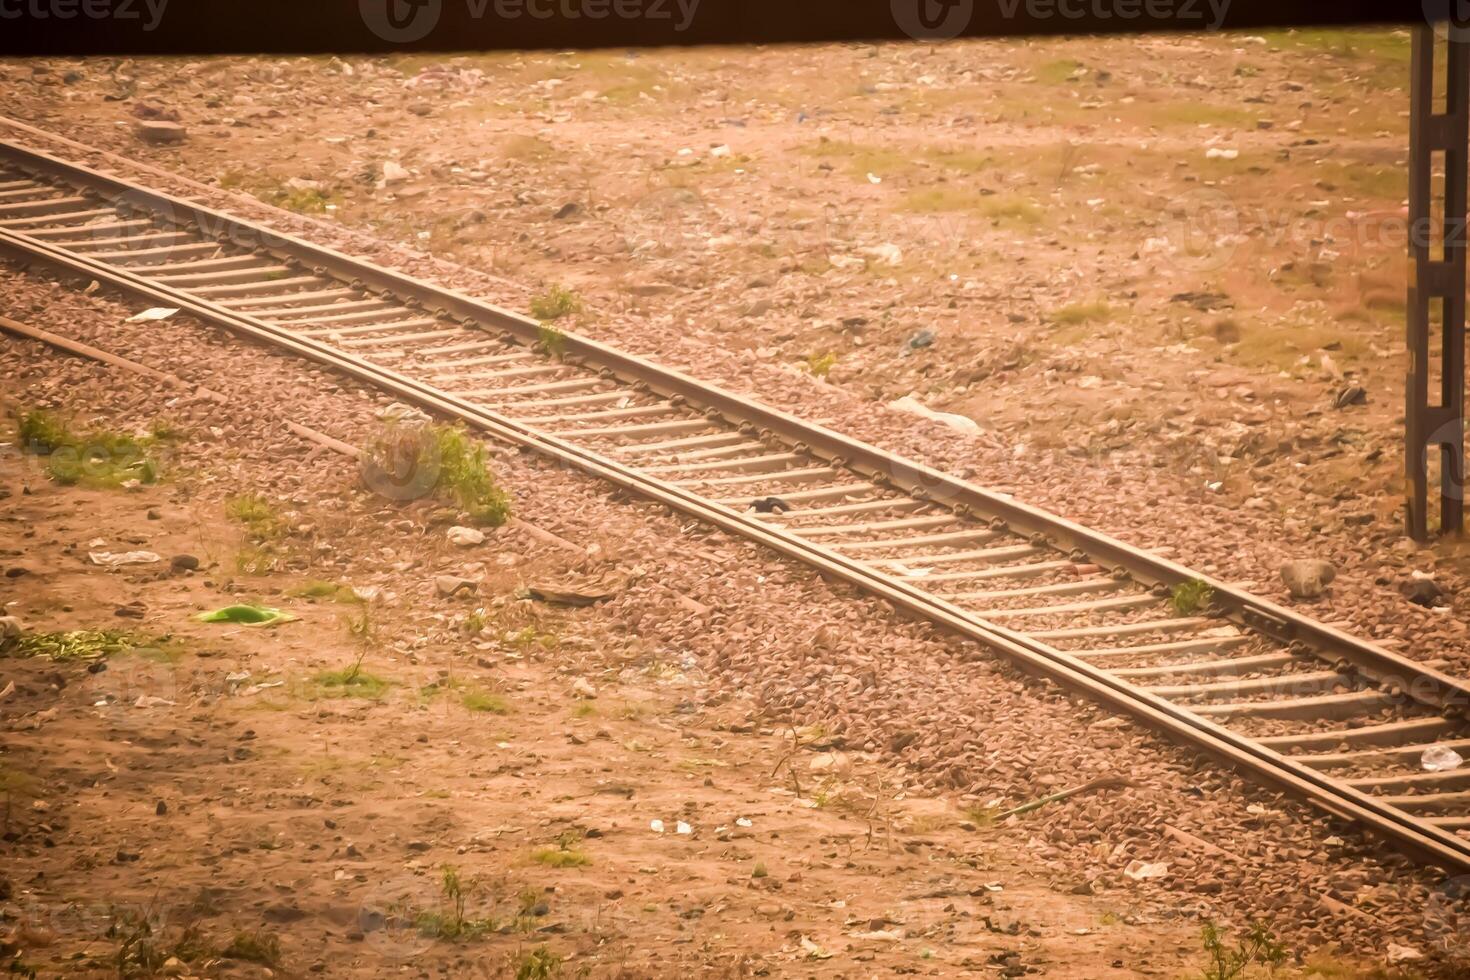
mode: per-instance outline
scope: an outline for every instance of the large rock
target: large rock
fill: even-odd
[[[187,130],[181,123],[164,120],[138,120],[134,125],[135,131],[139,138],[148,143],[156,145],[172,145],[184,142],[187,137]]]
[[[1292,595],[1297,598],[1314,598],[1321,595],[1336,576],[1336,568],[1328,561],[1315,559],[1303,559],[1286,562],[1279,570],[1283,581]]]

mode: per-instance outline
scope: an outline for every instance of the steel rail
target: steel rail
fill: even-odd
[[[12,230],[0,230],[0,248],[24,261],[38,261],[189,312],[230,329],[335,368],[432,411],[458,418],[498,439],[523,446],[805,562],[998,651],[1027,670],[1123,712],[1262,781],[1363,825],[1421,859],[1457,871],[1470,870],[1470,844],[1446,831],[1293,760],[1033,638],[986,621],[916,587],[763,521],[387,368],[129,271]],[[1019,504],[872,447],[575,335],[567,335],[567,354],[671,395],[685,397],[809,447],[826,446],[850,469],[858,458],[869,462],[873,476],[907,488],[913,496],[945,503],[960,513],[977,505],[1119,562],[1174,574],[1173,582],[1199,579],[1189,570],[1041,511]],[[333,277],[379,284],[377,290],[393,297],[441,303],[438,313],[482,327],[486,322],[531,341],[540,324],[494,306],[153,191],[19,147],[0,145],[0,157],[19,158],[30,169],[164,215],[171,223],[215,227],[215,237],[245,247],[275,249],[298,263],[320,263]],[[1259,617],[1306,624],[1299,637],[1319,636],[1359,646],[1402,695],[1436,705],[1463,704],[1464,687],[1453,678],[1239,592],[1245,600],[1241,623],[1260,630]],[[940,498],[930,486],[954,491]]]

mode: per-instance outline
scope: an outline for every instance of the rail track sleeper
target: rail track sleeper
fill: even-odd
[[[766,453],[754,456],[693,462],[678,462],[639,467],[643,472],[653,474],[716,472],[739,470],[760,470],[770,473],[780,473],[779,467],[789,463],[808,461],[808,457],[796,452]],[[764,443],[748,443],[752,447],[765,449]],[[829,468],[824,468],[824,472],[834,472]],[[723,453],[727,450],[715,450]]]
[[[1446,792],[1448,793],[1389,795],[1376,797],[1381,803],[1404,811],[1412,815],[1427,815],[1440,814],[1451,810],[1470,811],[1470,792]]]
[[[725,487],[767,483],[784,483],[805,482],[830,479],[842,474],[828,466],[816,466],[781,470],[768,470],[725,477],[698,477],[690,479],[674,481],[675,485],[689,487]],[[783,491],[777,491],[772,494],[778,497],[785,496]],[[741,461],[737,460],[728,465],[736,464]]]
[[[1470,789],[1470,769],[1457,769],[1445,771],[1390,774],[1379,774],[1371,776],[1346,778],[1342,781],[1349,786],[1367,791],[1376,797],[1389,793],[1428,788],[1439,790],[1461,790]]]
[[[1057,614],[1072,614],[1111,610],[1123,610],[1141,608],[1156,604],[1159,600],[1149,593],[1059,604],[1050,606],[1038,606],[1013,609],[993,608],[974,613],[979,617],[989,619],[1021,618]]]
[[[96,250],[110,249],[116,246],[130,246],[119,251],[105,253],[125,258],[134,257],[150,249],[141,249],[137,246],[150,246],[154,249],[166,246],[188,246],[194,243],[194,236],[184,232],[155,232],[145,234],[116,236],[108,238],[89,237],[54,241],[55,245],[73,250],[81,254],[97,256]]]
[[[1286,651],[1244,657],[1138,667],[1110,669],[1110,673],[1117,677],[1132,680],[1140,680],[1175,675],[1213,675],[1236,674],[1288,665],[1299,659]]]
[[[104,252],[96,252],[86,253],[88,258],[94,259],[123,268],[137,271],[140,263],[144,264],[154,259],[166,259],[172,256],[186,256],[216,254],[220,253],[220,246],[211,242],[197,242],[192,244],[171,245],[145,249],[128,249]]]
[[[564,374],[568,369],[564,364],[537,364],[500,370],[487,370],[456,372],[436,375],[428,379],[434,382],[491,381],[502,378],[512,378]],[[449,335],[457,333],[463,328],[455,328]]]
[[[823,519],[864,513],[901,512],[921,509],[931,506],[930,502],[904,497],[889,497],[880,499],[838,504],[817,508],[799,508],[783,514],[762,515],[769,519],[802,520],[813,518]],[[821,528],[792,528],[792,534],[809,537]],[[946,523],[954,520],[953,516],[947,516]]]
[[[118,213],[113,208],[100,208],[65,212],[53,215],[6,219],[0,219],[0,227],[29,234],[28,226],[39,226],[43,227],[63,224],[78,224],[99,218],[114,216]]]
[[[352,317],[387,315],[390,310],[395,315],[404,315],[408,312],[401,305],[375,298],[371,298],[303,307],[295,307],[271,315],[272,323],[292,329],[297,325],[315,322],[339,322],[335,314],[343,314],[340,322],[348,322],[347,314],[350,310]],[[317,314],[330,314],[318,319]],[[299,320],[295,317],[308,318]]]
[[[1470,755],[1470,737],[1466,738],[1386,746],[1376,748],[1342,752],[1292,755],[1293,762],[1324,770],[1374,764],[1412,765],[1420,761],[1425,751],[1437,747],[1447,748],[1463,755]]]
[[[1219,652],[1252,642],[1252,637],[1244,633],[1230,636],[1210,637],[1188,640],[1128,646],[1069,651],[1070,654],[1090,660],[1102,660],[1143,655],[1178,653]]]
[[[206,287],[214,285],[238,284],[259,279],[260,277],[289,272],[288,267],[277,265],[272,266],[254,266],[236,269],[225,269],[213,271],[186,272],[182,273],[160,269],[163,274],[151,276],[158,282],[187,289],[192,292],[199,293],[198,287]]]
[[[1223,704],[1191,705],[1188,710],[1203,717],[1231,718],[1236,717],[1251,717],[1308,720],[1343,719],[1379,711],[1396,703],[1394,698],[1382,691],[1368,690],[1308,697],[1254,702],[1232,702]]]
[[[705,419],[694,420],[680,420],[624,426],[598,427],[563,431],[560,435],[575,435],[582,438],[618,438],[643,434],[693,432],[708,429],[711,424]]]
[[[490,355],[485,355],[446,361],[429,362],[422,364],[424,370],[431,372],[431,379],[441,378],[450,373],[447,369],[478,367],[491,364],[517,363],[535,360],[535,355],[525,351],[514,351],[516,352]]]
[[[514,408],[518,410],[529,408],[539,409],[615,403],[627,400],[632,396],[621,389],[584,395],[576,395],[558,398],[521,400],[508,404],[507,408]],[[505,355],[509,358],[528,357],[532,355]]]
[[[67,224],[56,226],[56,222],[48,222],[42,226],[26,230],[25,234],[38,239],[60,244],[71,242],[100,240],[102,233],[110,234],[121,231],[138,230],[153,227],[151,221],[135,220],[127,220],[93,224]]]
[[[41,187],[50,186],[39,182],[27,179],[18,179],[16,180],[0,181],[0,191],[8,191],[32,187]]]
[[[234,310],[242,312],[248,310],[254,313],[266,313],[289,314],[297,303],[327,299],[346,299],[361,298],[361,292],[347,287],[346,287],[268,297],[233,299],[228,306]]]
[[[476,390],[455,393],[459,397],[492,397],[496,399],[503,399],[507,396],[556,391],[565,391],[584,390],[601,386],[605,383],[602,379],[582,377],[563,380],[508,387]]]
[[[214,298],[231,298],[236,297],[252,299],[262,296],[274,296],[288,293],[300,287],[326,285],[314,276],[300,276],[275,279],[268,279],[251,282],[233,282],[216,285],[180,286],[196,296]],[[281,272],[290,272],[283,268]]]
[[[520,416],[519,411],[524,405],[517,403],[507,407],[507,411],[515,410],[517,421],[530,425],[553,425],[574,422],[627,418],[654,417],[679,412],[678,407],[666,403],[657,403],[640,406],[633,406],[595,411],[590,411],[547,416]]]
[[[338,325],[299,330],[293,324],[291,329],[300,336],[312,338],[319,337],[357,337],[365,335],[383,333],[407,329],[415,329],[434,324],[433,320],[416,319],[399,321],[378,321],[373,323],[348,326]]]
[[[1265,693],[1272,694],[1330,690],[1345,683],[1345,678],[1339,672],[1331,670],[1280,674],[1273,676],[1191,684],[1145,686],[1144,689],[1157,696],[1172,700],[1197,697],[1228,698],[1240,695]]]
[[[809,538],[868,533],[875,531],[886,531],[937,527],[957,523],[957,518],[950,514],[946,513],[884,521],[829,525],[790,529],[791,533],[804,538]],[[852,547],[846,542],[837,542],[833,546],[846,549]]]
[[[909,570],[910,577],[923,577],[932,581],[950,581],[943,575],[952,573],[929,574],[927,569],[936,565],[971,561],[988,562],[1016,557],[1024,557],[1041,553],[1047,550],[1033,545],[1005,545],[993,547],[954,552],[944,552],[866,559],[870,566],[889,566]],[[917,564],[927,570],[921,571],[912,567]],[[952,574],[963,575],[967,572],[957,572]],[[839,550],[848,550],[838,545]]]
[[[1055,595],[1064,596],[1119,590],[1132,587],[1136,584],[1129,580],[1098,576],[1053,584],[1010,589],[979,591],[964,593],[957,597],[969,602],[1005,600]],[[850,547],[842,546],[843,551],[852,551]]]
[[[1261,737],[1256,742],[1274,750],[1335,748],[1345,745],[1395,745],[1406,739],[1421,739],[1449,733],[1463,728],[1463,724],[1438,716],[1427,716],[1355,728]]]
[[[1001,566],[977,571],[970,576],[969,580],[984,581],[1018,578],[1033,578],[1070,567],[1072,563],[1068,560],[1049,560],[1040,562]],[[948,602],[964,602],[966,593],[962,592],[940,596]],[[1041,634],[1029,633],[1033,637]],[[923,581],[917,578],[916,582]]]
[[[0,185],[0,201],[23,200],[33,198],[38,194],[50,192],[52,190],[48,185],[32,182],[21,182],[27,186],[17,187],[9,182]]]
[[[930,573],[929,569],[921,565],[912,566],[906,562],[896,562],[895,572],[904,580],[927,583],[946,583],[961,582],[987,577],[988,568],[976,568],[948,572]],[[965,560],[991,565],[1017,558],[1023,558],[1050,553],[1050,549],[1027,544],[1023,545],[1010,545],[970,552]],[[868,565],[878,565],[877,561],[870,561]],[[932,559],[921,559],[928,563]]]
[[[845,553],[880,550],[895,550],[905,548],[939,547],[966,544],[979,544],[997,539],[1002,535],[981,526],[936,534],[852,542],[842,542],[835,544]]]
[[[160,263],[152,266],[150,270],[170,275],[184,273],[217,269],[222,270],[251,268],[252,269],[271,268],[271,266],[260,266],[260,259],[253,255],[235,255],[214,259],[185,261],[176,263]]]
[[[819,501],[846,498],[861,494],[877,493],[880,489],[869,483],[850,483],[791,492],[785,492],[775,495],[787,502]],[[720,498],[715,502],[732,507],[746,507],[771,495],[763,495],[727,498]]]
[[[1213,620],[1203,617],[1184,617],[1178,618],[1101,626],[1055,629],[1033,632],[1028,630],[1027,635],[1037,639],[1071,639],[1124,636],[1152,633],[1180,632],[1213,625]],[[1069,561],[1061,564],[1070,565]]]
[[[78,206],[93,204],[93,200],[87,197],[74,196],[70,197],[58,197],[20,203],[0,204],[0,216],[10,216],[15,217],[48,214]]]

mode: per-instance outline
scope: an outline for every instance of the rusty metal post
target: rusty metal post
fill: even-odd
[[[1429,453],[1437,446],[1441,454],[1439,531],[1463,534],[1466,258],[1467,139],[1470,135],[1470,24],[1460,21],[1416,28],[1412,41],[1409,176],[1409,278],[1407,316],[1408,368],[1406,386],[1407,533],[1421,542],[1429,537]],[[1431,309],[1440,304],[1441,345],[1439,383],[1431,392]],[[1435,112],[1435,59],[1443,60],[1444,112]],[[1436,210],[1434,173],[1443,173],[1442,201]]]

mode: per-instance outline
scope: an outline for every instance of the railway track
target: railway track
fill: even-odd
[[[529,448],[767,546],[971,638],[1018,664],[1383,838],[1418,859],[1459,874],[1470,870],[1470,767],[1428,772],[1423,755],[1438,745],[1470,756],[1470,684],[1082,526],[579,336],[549,330],[526,317],[16,143],[0,143],[0,252],[106,284],[323,363],[505,441]]]

